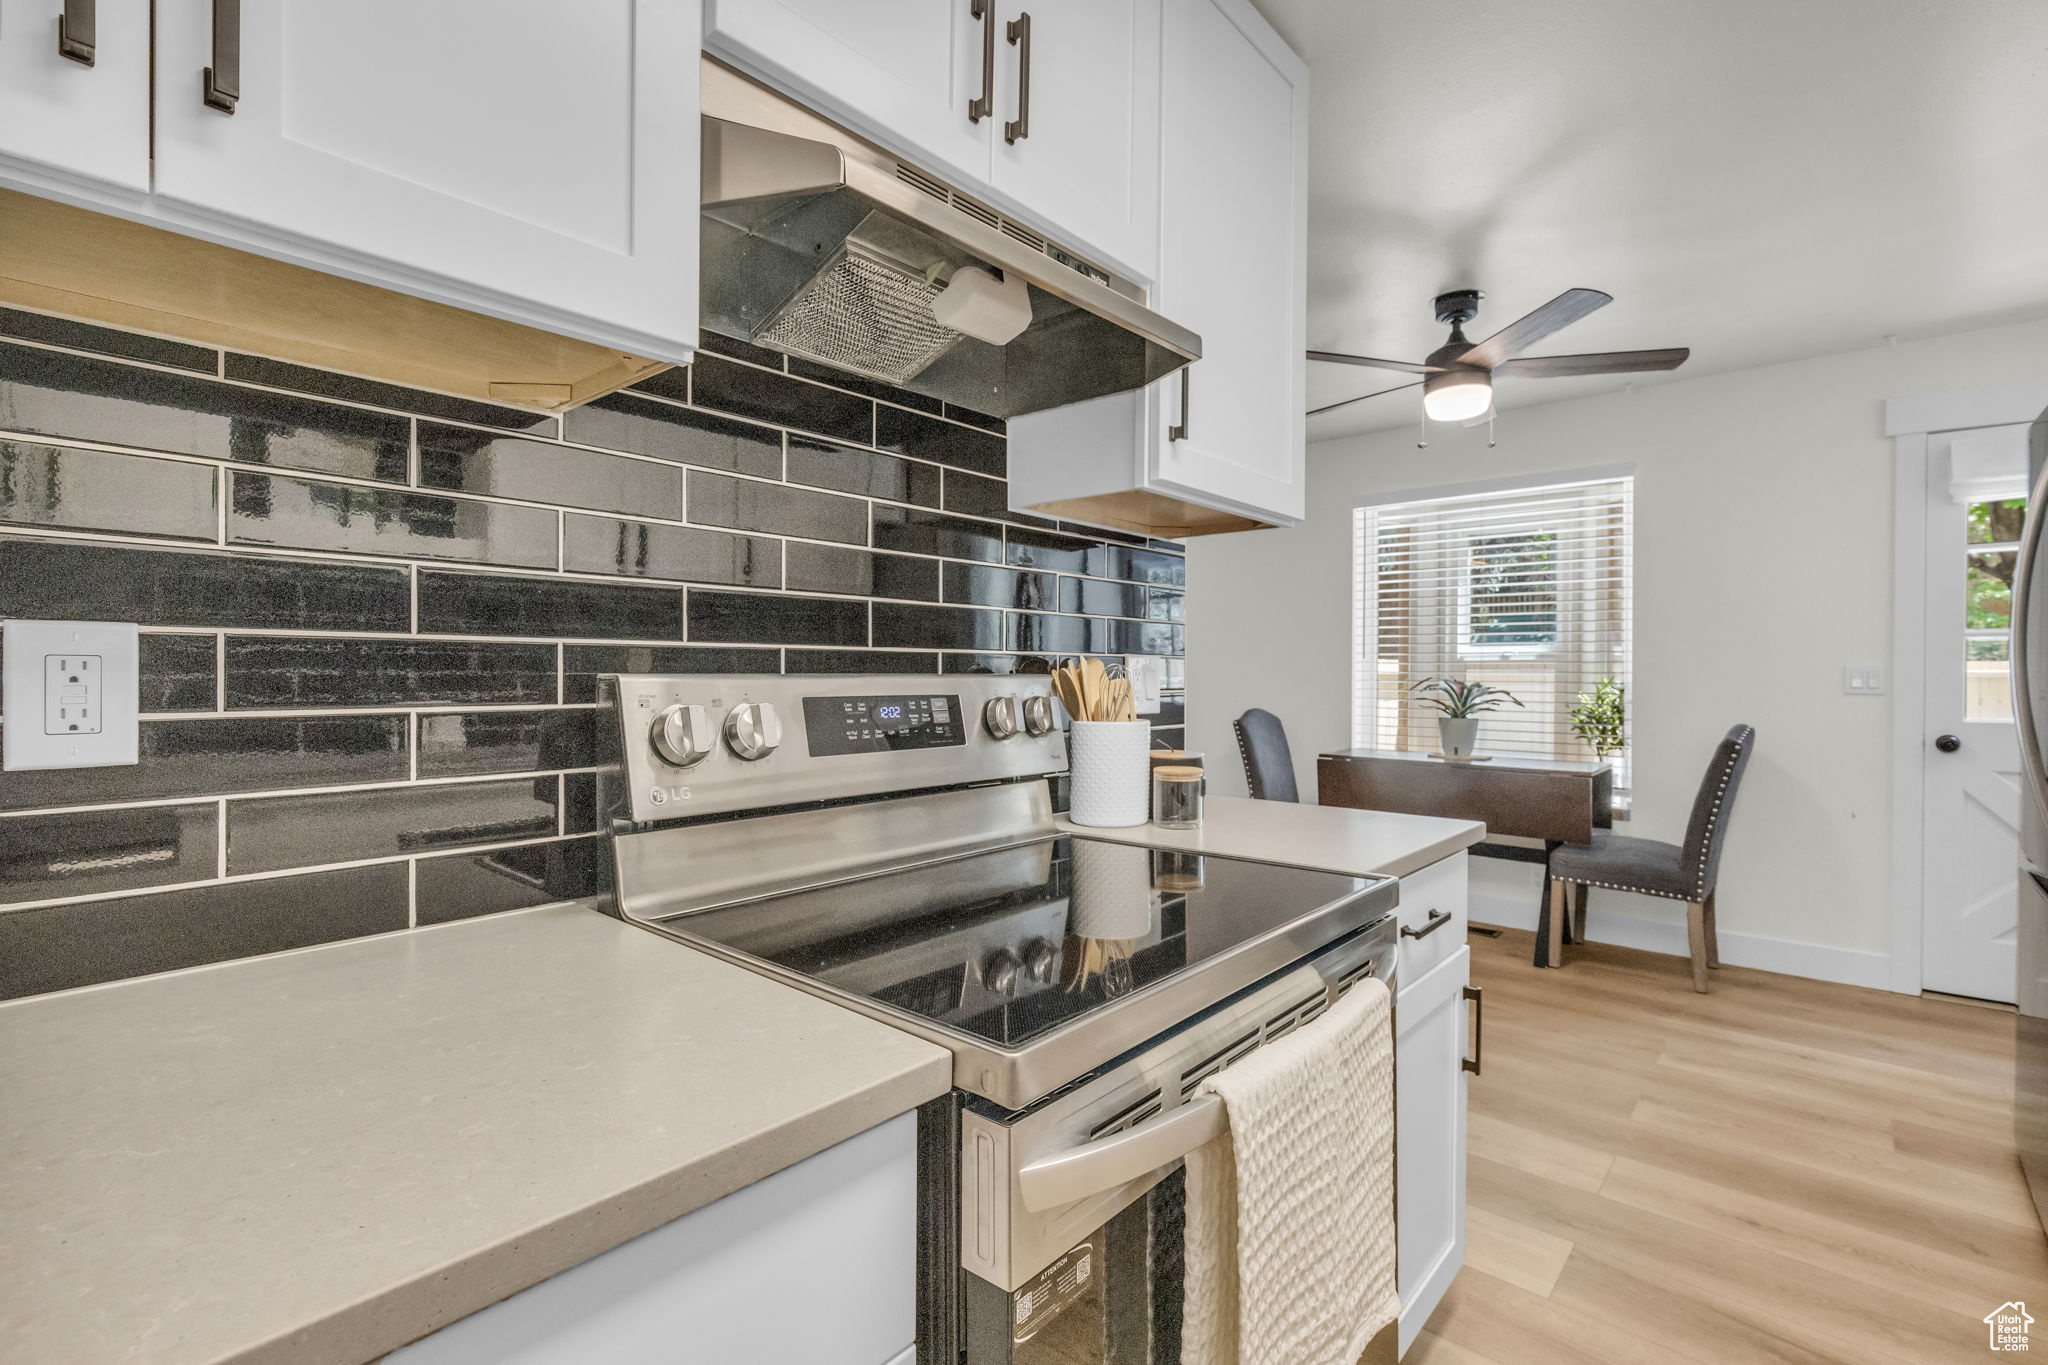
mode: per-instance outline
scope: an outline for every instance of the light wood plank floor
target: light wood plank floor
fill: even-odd
[[[1469,1261],[1407,1358],[1408,1365],[1637,1365],[1663,1361],[1734,1365],[1992,1360],[1981,1317],[2011,1298],[2048,1306],[2048,1249],[2012,1149],[2013,1016],[1999,1011],[1726,967],[1714,973],[1713,994],[1694,994],[1684,960],[1595,944],[1570,949],[1563,970],[1533,969],[1530,934],[1510,931],[1495,939],[1473,934],[1473,979],[1485,989],[1484,1073],[1471,1083]]]

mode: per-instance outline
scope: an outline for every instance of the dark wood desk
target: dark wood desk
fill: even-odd
[[[1542,840],[1543,851],[1482,844],[1472,852],[1545,862],[1546,876],[1536,941],[1536,965],[1547,966],[1550,904],[1547,868],[1549,850],[1563,843],[1590,844],[1595,830],[1612,826],[1613,770],[1608,763],[1559,761],[1501,755],[1482,762],[1454,763],[1417,752],[1355,749],[1318,755],[1318,799],[1320,804],[1471,820],[1485,823],[1489,835]]]

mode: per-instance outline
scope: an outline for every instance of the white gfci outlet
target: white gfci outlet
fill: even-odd
[[[15,770],[131,765],[138,762],[139,635],[134,624],[66,621],[10,620],[0,623],[0,709],[0,768]]]

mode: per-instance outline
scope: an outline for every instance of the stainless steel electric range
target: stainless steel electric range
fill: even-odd
[[[1312,1018],[1368,974],[1395,985],[1397,882],[1152,849],[1060,833],[1047,779],[1067,766],[1062,718],[1045,677],[910,676],[848,678],[625,676],[604,679],[602,696],[619,718],[622,763],[610,793],[621,911],[630,920],[931,1040],[953,1052],[955,1091],[920,1112],[920,1365],[1086,1361],[1155,1365],[1179,1359],[1181,1157],[1222,1130],[1221,1106],[1192,1092],[1202,1079]]]

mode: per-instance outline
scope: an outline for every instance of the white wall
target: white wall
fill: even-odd
[[[1193,611],[1186,626],[1190,747],[1229,757],[1223,789],[1242,791],[1230,721],[1250,705],[1275,711],[1287,726],[1305,796],[1315,792],[1315,753],[1349,746],[1352,509],[1361,496],[1629,464],[1635,465],[1634,818],[1623,832],[1678,841],[1712,744],[1735,721],[1756,724],[1759,742],[1731,823],[1718,904],[1725,959],[1871,985],[1890,984],[1890,699],[1843,695],[1842,665],[1890,662],[1892,553],[1891,442],[1883,434],[1884,400],[2048,378],[2048,323],[2038,321],[1504,412],[1491,450],[1484,429],[1434,426],[1422,451],[1413,426],[1310,446],[1308,520],[1298,529],[1192,539],[1187,566]],[[1683,952],[1682,914],[1670,903],[1596,891],[1591,937]],[[1533,924],[1536,869],[1482,859],[1474,896],[1494,892],[1496,922]]]

